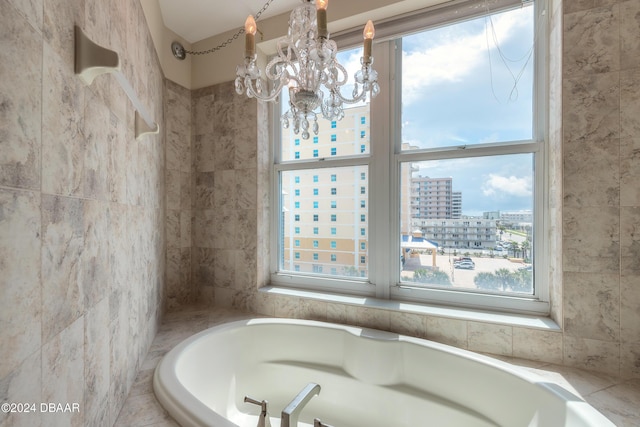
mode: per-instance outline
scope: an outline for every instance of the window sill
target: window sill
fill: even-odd
[[[344,304],[358,307],[378,309],[462,320],[497,324],[551,331],[561,331],[560,326],[549,317],[520,314],[496,312],[464,308],[441,306],[418,303],[379,299],[372,297],[345,295],[316,291],[295,289],[276,286],[266,286],[258,290],[266,294],[290,297],[304,298],[331,303]]]

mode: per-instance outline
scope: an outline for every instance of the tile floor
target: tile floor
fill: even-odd
[[[189,308],[167,314],[154,340],[115,425],[117,427],[174,427],[179,426],[161,406],[154,396],[152,382],[154,369],[162,356],[178,343],[197,332],[221,323],[254,317],[255,315],[224,308],[205,309],[201,308]],[[573,368],[518,359],[500,357],[500,359],[534,372],[561,385],[584,399],[600,411],[618,426],[623,427],[640,426],[640,379],[627,380],[606,375]]]

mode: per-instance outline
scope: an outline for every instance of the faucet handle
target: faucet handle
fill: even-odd
[[[257,427],[271,427],[270,418],[267,409],[268,401],[264,400],[260,401],[251,398],[245,395],[244,400],[245,403],[250,403],[256,405],[261,406],[261,412],[258,421]]]
[[[265,400],[259,401],[248,396],[244,396],[244,402],[247,403],[255,404],[256,405],[261,406],[261,411],[264,413],[268,412],[267,411],[268,401]]]
[[[327,424],[322,423],[322,422],[319,418],[315,418],[314,421],[314,427],[333,427]]]

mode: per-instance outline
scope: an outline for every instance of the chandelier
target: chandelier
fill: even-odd
[[[262,72],[256,64],[255,37],[257,26],[253,16],[249,15],[245,23],[245,63],[237,67],[235,87],[238,94],[265,101],[275,101],[285,87],[289,90],[289,109],[281,117],[281,123],[284,128],[292,127],[295,134],[301,133],[302,139],[308,139],[310,135],[310,125],[314,135],[318,134],[319,126],[317,120],[318,112],[329,121],[340,120],[344,117],[343,105],[365,102],[368,96],[374,97],[381,91],[377,81],[377,73],[372,67],[371,47],[374,34],[373,22],[368,21],[363,32],[364,40],[363,55],[360,60],[361,67],[355,74],[355,81],[350,97],[343,94],[340,89],[348,82],[348,72],[336,59],[337,44],[329,38],[327,27],[327,0],[308,0],[302,0],[302,4],[294,9],[290,15],[288,35],[278,40],[276,56],[268,63]]]

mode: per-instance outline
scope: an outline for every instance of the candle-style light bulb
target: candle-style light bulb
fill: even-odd
[[[327,23],[327,14],[328,0],[316,0],[317,16],[317,20],[318,36],[324,38],[328,38]]]
[[[370,62],[369,59],[371,57],[371,53],[372,41],[375,35],[375,29],[373,24],[371,20],[368,20],[367,24],[366,24],[363,32],[364,42],[364,51],[363,55],[365,62]]]
[[[253,57],[255,53],[255,36],[257,29],[257,25],[253,16],[249,15],[245,22],[245,57]]]

